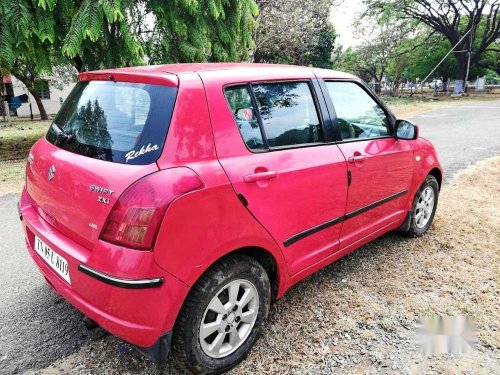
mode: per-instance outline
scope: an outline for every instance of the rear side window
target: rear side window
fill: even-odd
[[[78,82],[54,120],[54,124],[49,130],[47,136],[48,141],[66,150],[89,157],[113,162],[140,165],[153,163],[157,160],[162,151],[173,110],[177,92],[177,88],[148,84],[102,81]],[[54,128],[55,124],[72,137],[71,141],[60,136]]]
[[[324,142],[323,131],[309,84],[305,82],[282,82],[278,83],[271,83],[232,87],[225,90],[225,94],[241,134],[248,147],[252,150],[258,150],[315,143]],[[251,101],[253,93],[256,101]]]
[[[240,86],[238,87],[232,87],[227,89],[225,93],[237,125],[243,139],[248,147],[253,150],[264,150],[265,148],[261,131],[254,108],[252,104],[252,100],[247,86]]]
[[[343,140],[374,138],[381,137],[389,135],[389,122],[386,114],[380,105],[365,91],[355,83],[351,82],[326,82],[327,89],[333,103],[337,117]]]

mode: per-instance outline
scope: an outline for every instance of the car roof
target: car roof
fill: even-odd
[[[136,76],[138,75],[157,76],[159,77],[165,74],[169,74],[178,75],[186,73],[200,73],[210,71],[223,71],[228,70],[232,71],[265,70],[268,75],[273,69],[278,74],[288,70],[291,71],[304,70],[313,71],[318,77],[323,78],[356,79],[358,78],[350,74],[338,71],[308,67],[300,66],[275,64],[257,63],[179,63],[177,64],[154,65],[119,68],[88,72],[90,76],[98,74],[121,74],[126,75],[131,74]],[[83,76],[85,73],[81,73]]]

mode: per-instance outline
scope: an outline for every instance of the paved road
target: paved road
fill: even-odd
[[[20,373],[28,369],[41,369],[60,358],[76,351],[82,346],[101,338],[105,333],[99,329],[87,333],[82,323],[82,315],[51,291],[33,264],[25,250],[23,236],[16,209],[17,195],[10,194],[0,197],[0,256],[0,374]],[[500,154],[500,101],[494,102],[476,102],[458,107],[453,107],[426,112],[411,119],[420,126],[421,135],[431,140],[437,147],[445,172],[447,181],[458,170],[481,159]]]
[[[419,126],[421,136],[431,140],[436,148],[445,173],[445,180],[449,181],[450,177],[456,172],[480,160],[500,154],[500,101],[493,101],[489,102],[474,102],[458,106],[425,112],[410,119]]]

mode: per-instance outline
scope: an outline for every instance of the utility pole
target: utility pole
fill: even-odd
[[[473,42],[474,38],[475,14],[473,14],[472,22],[471,27],[470,40],[468,52],[468,57],[466,75],[464,85],[464,92],[467,93],[467,87],[468,89],[467,81],[468,81],[470,65],[471,57]]]

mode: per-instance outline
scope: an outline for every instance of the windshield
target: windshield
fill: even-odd
[[[48,141],[63,149],[89,157],[119,163],[141,165],[149,164],[155,162],[161,153],[171,118],[178,88],[157,85],[104,81],[87,81],[77,83],[54,120],[54,126],[50,127],[46,137]]]

